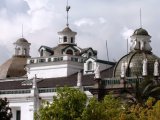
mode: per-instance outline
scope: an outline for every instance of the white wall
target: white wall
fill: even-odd
[[[31,67],[29,73],[27,73],[29,79],[33,78],[35,75],[36,73],[37,78],[47,78],[62,77],[67,76],[67,64],[63,64],[61,65],[57,65],[43,66],[37,67],[39,66],[35,67]]]
[[[12,109],[13,113],[12,111],[13,115],[13,118],[10,120],[16,120],[16,111],[19,110],[21,111],[21,120],[33,120],[34,116],[33,118],[34,113],[33,108],[33,102],[20,102],[20,104],[17,100],[17,103],[9,103],[9,105]]]
[[[27,74],[29,79],[33,78],[35,75],[36,73],[37,78],[49,78],[64,77],[68,76],[77,72],[78,72],[78,71],[83,69],[83,63],[73,62],[74,61],[70,61],[63,63],[61,61],[61,64],[52,64],[48,63],[48,65],[30,66],[30,69],[28,73]]]

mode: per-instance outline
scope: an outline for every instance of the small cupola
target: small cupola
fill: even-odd
[[[70,8],[72,8],[68,5],[68,1],[67,2],[66,11],[67,15],[67,18],[66,16],[67,20],[66,23],[67,21],[66,26],[62,31],[58,32],[59,38],[59,44],[65,44],[76,45],[75,42],[75,37],[77,33],[77,32],[72,31],[69,27],[69,14],[68,16],[69,12]]]
[[[19,39],[14,43],[15,47],[15,55],[13,56],[20,56],[25,57],[29,57],[30,55],[29,56],[30,46],[31,45],[25,38],[21,38]]]
[[[75,45],[75,37],[77,33],[73,31],[68,27],[70,26],[67,26],[67,27],[62,30],[63,31],[58,32],[59,38],[59,44],[71,44]]]
[[[147,31],[148,30],[146,30],[142,28],[138,28],[140,29],[136,29],[131,37],[131,42],[132,44],[130,49],[132,50],[130,51],[138,51],[151,52],[152,50],[151,46],[150,45],[151,39],[150,41],[151,37]]]

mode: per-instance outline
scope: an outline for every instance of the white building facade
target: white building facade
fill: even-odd
[[[14,43],[15,47],[15,53],[12,58],[8,60],[0,66],[0,99],[5,97],[9,100],[9,105],[12,109],[13,116],[11,120],[33,120],[34,116],[34,112],[37,111],[41,104],[41,100],[46,100],[52,102],[53,95],[56,95],[56,88],[59,87],[67,86],[82,89],[86,94],[89,98],[93,96],[89,90],[89,89],[94,87],[94,74],[97,67],[100,69],[100,72],[103,72],[113,66],[116,63],[101,60],[97,59],[97,51],[92,49],[91,47],[85,48],[81,48],[77,46],[76,41],[76,37],[75,37],[77,33],[73,31],[67,25],[62,31],[58,32],[59,40],[58,45],[54,47],[42,46],[38,49],[39,55],[38,57],[30,57],[29,53],[31,44],[26,39],[22,38],[19,39]]]

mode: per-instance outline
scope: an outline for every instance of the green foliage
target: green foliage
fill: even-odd
[[[87,99],[86,95],[79,90],[78,89],[63,87],[65,88],[61,88],[57,89],[57,96],[53,97],[53,103],[45,102],[43,104],[39,111],[40,112],[36,114],[35,117],[36,120],[73,120],[80,119],[80,117],[82,113],[86,106],[86,103]]]
[[[133,91],[135,91],[129,94],[132,96],[129,102],[132,104],[139,104],[144,105],[148,98],[151,97],[155,98],[157,100],[159,99],[160,91],[160,84],[155,83],[154,81],[147,77],[148,78],[145,78],[143,82],[139,83],[138,79],[133,87]]]
[[[6,98],[2,99],[1,97],[0,99],[0,120],[10,120],[12,116],[11,108],[8,106],[8,102]]]
[[[89,103],[84,111],[82,115],[82,120],[105,120],[106,115],[105,112],[105,106],[95,98],[91,98],[89,101]]]
[[[143,106],[139,104],[132,105],[130,108],[126,109],[126,111],[125,112],[121,114],[121,120],[160,120],[160,115],[159,117],[160,109],[160,101],[157,101],[155,105],[154,102],[155,104],[155,99],[150,97],[147,101],[146,100],[145,106]]]
[[[53,102],[51,103],[44,101],[42,106],[39,111],[35,114],[35,120],[160,120],[160,115],[159,117],[160,109],[160,101],[156,102],[156,98],[149,97],[147,101],[142,105],[138,103],[131,106],[127,106],[126,104],[122,103],[120,99],[116,98],[112,95],[110,94],[105,96],[105,97],[102,101],[98,101],[97,99],[93,97],[88,102],[86,95],[79,90],[78,89],[70,88],[64,87],[66,88],[59,88],[57,91],[57,96],[53,98]]]

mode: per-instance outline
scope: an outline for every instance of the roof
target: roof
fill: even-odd
[[[19,57],[13,56],[12,58],[8,60],[3,64],[0,66],[0,79],[5,78],[14,77],[18,77],[23,76],[27,73],[26,72],[24,69],[27,61],[27,57]]]
[[[96,62],[107,64],[111,65],[115,65],[117,63],[114,62],[101,60],[99,59],[97,59]]]
[[[93,51],[94,55],[97,55],[97,51],[92,49],[91,47],[87,47],[89,48],[85,48],[81,49],[81,53],[78,53],[81,55],[85,53],[90,49]]]
[[[41,48],[45,48],[45,50],[51,53],[53,53],[53,52],[52,48],[51,48],[47,46],[42,45],[38,50],[39,52]]]
[[[63,53],[62,54],[63,50],[64,49],[71,46],[71,47],[75,46],[71,44],[59,44],[59,45],[51,49],[54,51],[54,55],[56,56],[57,55],[62,55]]]
[[[68,27],[69,26],[65,27],[62,31],[58,32],[58,34],[65,34],[72,33],[76,35],[78,33],[73,31]]]
[[[51,88],[67,86],[70,87],[77,86],[77,73],[74,74],[67,77],[53,78],[42,79],[42,80],[37,83],[38,88]],[[33,87],[30,85],[22,85],[22,83],[26,80],[22,80],[16,81],[16,80],[14,81],[6,81],[0,82],[0,90],[8,90],[25,89],[29,89]],[[94,74],[89,74],[91,75],[83,75],[82,78],[82,85],[85,86],[93,86],[95,83],[94,78]],[[101,77],[104,78],[112,77],[113,69],[113,67],[110,68],[102,71],[101,72]]]
[[[142,35],[149,36],[148,32],[146,32],[148,31],[142,28],[138,28],[140,29],[136,29],[133,34],[134,35]]]
[[[28,43],[28,41],[24,38],[20,38],[14,43],[18,44],[23,43]]]

